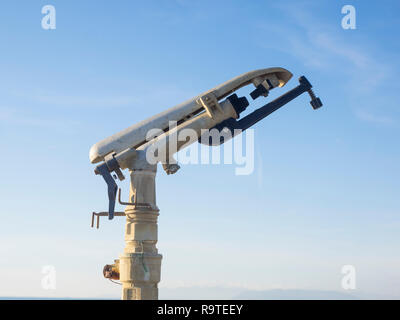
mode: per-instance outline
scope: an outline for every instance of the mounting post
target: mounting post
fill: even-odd
[[[120,280],[122,284],[122,300],[158,300],[158,284],[160,280],[162,255],[158,253],[156,246],[158,238],[158,229],[157,222],[159,211],[156,205],[155,185],[156,167],[147,165],[142,169],[137,168],[130,170],[130,176],[131,180],[130,187],[129,204],[125,210],[126,217],[125,238],[126,245],[124,251],[120,256]]]

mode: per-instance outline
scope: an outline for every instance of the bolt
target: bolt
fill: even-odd
[[[322,102],[321,102],[320,98],[316,97],[313,91],[311,89],[307,91],[309,94],[311,98],[311,99],[310,103],[313,109],[315,110],[323,106]]]
[[[312,87],[311,83],[308,81],[306,77],[302,76],[299,79],[300,84],[301,84],[306,91],[307,91],[311,98],[310,104],[314,110],[319,108],[323,105],[320,99],[317,97],[316,96],[313,90],[311,89]]]
[[[307,91],[309,94],[312,100],[318,99],[317,98],[313,90],[311,89],[307,90]]]

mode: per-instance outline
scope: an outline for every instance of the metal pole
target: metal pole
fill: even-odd
[[[125,241],[126,245],[124,251],[120,256],[120,280],[122,284],[122,300],[158,300],[158,284],[160,281],[162,255],[158,253],[156,246],[158,238],[158,231],[157,222],[159,209],[156,205],[155,185],[156,169],[156,165],[142,170],[130,170],[130,176],[131,180],[129,197],[132,204],[128,205],[125,210],[126,216]]]

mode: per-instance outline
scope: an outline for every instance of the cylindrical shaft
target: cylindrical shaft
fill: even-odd
[[[123,254],[120,255],[120,280],[122,284],[122,300],[154,300],[158,299],[158,284],[160,280],[161,266],[162,255],[158,254],[156,244],[158,239],[157,234],[157,220],[159,211],[156,205],[155,186],[156,167],[149,170],[132,170],[130,173],[131,178],[130,193],[130,201],[136,205],[128,205],[125,210],[126,216],[125,240],[126,244]]]

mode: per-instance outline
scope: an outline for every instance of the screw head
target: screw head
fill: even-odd
[[[310,103],[312,107],[314,110],[318,109],[323,106],[322,102],[321,102],[320,98],[316,97],[318,98],[316,98],[310,101]]]

